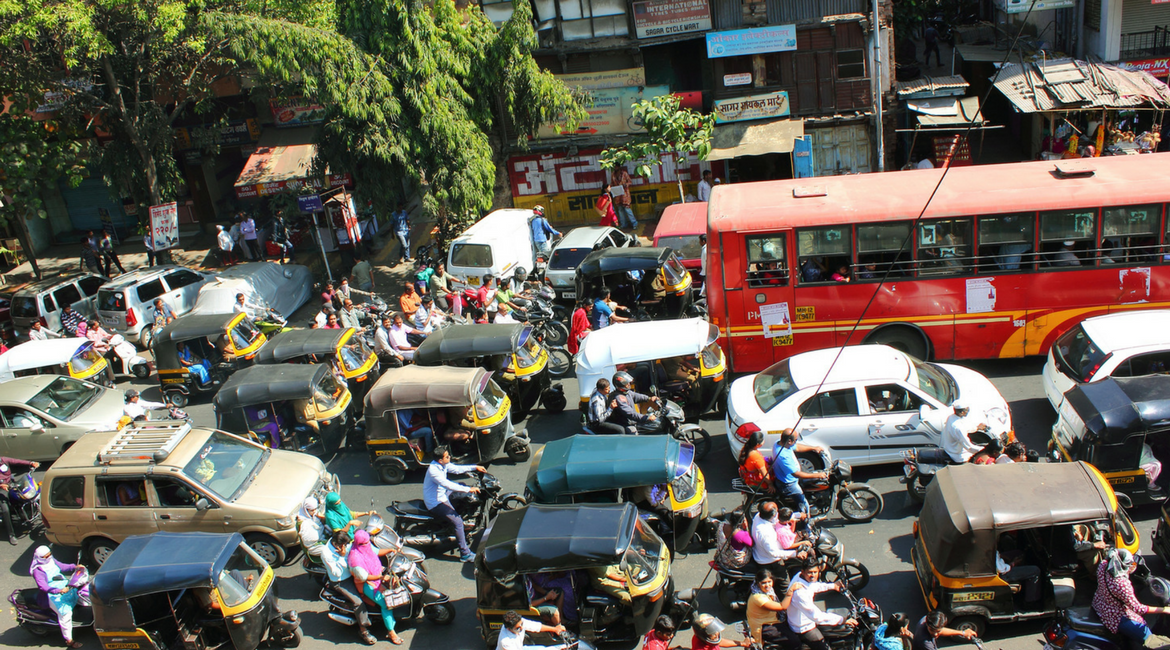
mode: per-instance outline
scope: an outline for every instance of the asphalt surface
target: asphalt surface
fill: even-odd
[[[870,524],[847,524],[836,515],[826,522],[845,543],[846,554],[866,564],[873,578],[862,594],[874,600],[885,612],[902,611],[915,620],[926,612],[910,561],[911,526],[919,510],[908,502],[903,484],[898,482],[901,465],[855,469],[855,480],[867,482],[886,499],[884,511]],[[470,565],[459,564],[453,554],[429,559],[432,586],[448,594],[458,610],[454,625],[440,628],[425,621],[398,624],[407,647],[429,650],[476,649],[484,647],[474,614],[474,584]],[[1043,358],[1020,360],[977,362],[965,364],[989,376],[1010,403],[1017,434],[1030,448],[1043,450],[1055,415],[1043,394],[1040,378]],[[340,626],[327,618],[314,581],[302,573],[299,558],[278,571],[276,584],[283,607],[300,611],[305,638],[301,647],[315,649],[339,644],[359,649],[356,630]],[[392,487],[378,483],[363,453],[346,453],[330,461],[329,466],[342,480],[344,500],[355,509],[366,509],[372,501],[380,512],[392,501],[421,497],[422,472],[413,472],[404,484]],[[739,505],[741,496],[729,488],[736,466],[730,455],[722,420],[714,419],[701,422],[714,438],[713,450],[700,465],[706,476],[712,513]],[[701,611],[714,613],[729,622],[738,618],[718,605],[707,566],[712,552],[677,558],[671,567],[677,589],[703,587],[699,602]],[[571,407],[557,416],[536,410],[525,423],[536,445],[578,432],[578,412],[572,407],[577,388],[574,378],[564,381]],[[0,542],[0,565],[9,569],[0,573],[0,594],[33,584],[28,572],[34,546],[44,541],[23,539],[14,548]],[[988,649],[1033,650],[1039,647],[1042,622],[990,627],[985,640]],[[10,605],[0,626],[0,647],[61,646],[60,638],[55,635],[40,639],[16,627]],[[1157,507],[1142,507],[1131,513],[1142,536],[1142,549],[1156,571],[1164,573],[1161,563],[1149,551],[1151,534],[1158,515]],[[503,457],[490,467],[508,491],[522,491],[527,467],[514,465]],[[198,403],[187,409],[198,425],[214,424],[210,403]],[[157,384],[145,380],[135,382],[147,399],[158,399]],[[76,637],[88,648],[100,648],[93,631],[81,631]],[[69,562],[76,557],[76,549],[55,549],[56,556]],[[689,647],[689,631],[675,639]],[[383,640],[375,647],[390,647]]]

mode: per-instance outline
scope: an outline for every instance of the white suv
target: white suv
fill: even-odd
[[[556,292],[558,299],[572,300],[577,299],[575,281],[577,267],[596,246],[603,248],[618,248],[638,246],[638,240],[612,227],[589,226],[576,228],[568,232],[557,244],[551,254],[545,276]]]
[[[186,268],[175,266],[157,266],[129,272],[102,286],[98,292],[97,313],[103,327],[122,336],[128,341],[141,344],[143,348],[149,348],[149,341],[142,341],[143,332],[153,324],[153,306],[155,299],[162,297],[178,317],[186,313],[194,306],[201,287],[213,280],[214,276]]]

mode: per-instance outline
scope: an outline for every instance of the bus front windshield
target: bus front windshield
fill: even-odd
[[[791,376],[789,369],[789,363],[787,359],[779,362],[759,373],[753,381],[753,391],[756,402],[763,412],[767,412],[798,390]]]
[[[662,540],[653,532],[647,528],[644,521],[640,520],[636,524],[636,531],[630,545],[624,554],[622,565],[631,582],[638,586],[644,586],[648,584],[657,576],[661,556]]]

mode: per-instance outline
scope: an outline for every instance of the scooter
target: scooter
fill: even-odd
[[[409,547],[445,550],[455,547],[457,541],[446,517],[438,517],[431,513],[421,498],[404,502],[394,501],[386,510],[395,516],[393,529],[403,543]],[[460,493],[452,495],[451,504],[463,519],[466,538],[473,539],[501,510],[514,510],[527,504],[526,500],[519,494],[512,492],[503,493],[500,481],[490,473],[479,473],[477,477],[479,493]]]
[[[1069,607],[1058,611],[1057,616],[1044,630],[1045,650],[1124,650],[1131,646],[1121,635],[1110,632],[1090,605],[1089,607]],[[1139,556],[1138,569],[1130,576],[1136,587],[1145,587],[1161,607],[1170,604],[1170,581],[1160,577],[1151,576],[1148,568]]]
[[[378,549],[393,548],[399,554],[413,562],[420,564],[424,573],[426,572],[425,562],[425,555],[421,552],[402,543],[401,539],[385,522],[381,516],[375,514],[370,516],[364,527],[371,539],[371,544]],[[302,559],[302,566],[308,575],[314,578],[319,584],[324,585],[327,580],[325,568],[321,562],[315,557],[306,553]],[[373,508],[373,499],[370,506]]]
[[[10,484],[8,493],[11,522],[14,532],[18,526],[23,528],[30,538],[43,526],[43,522],[40,504],[41,485],[33,478],[32,471],[19,475],[14,475]]]
[[[8,599],[14,608],[17,625],[36,636],[43,637],[60,630],[56,612],[50,606],[46,595],[38,587],[13,590]],[[89,604],[89,575],[85,567],[81,566],[70,576],[68,584],[79,589],[81,597],[73,609],[72,626],[74,630],[93,626],[94,619],[91,606]]]
[[[116,375],[128,376],[132,375],[137,378],[142,379],[150,375],[153,369],[152,364],[138,353],[136,347],[122,336],[115,334],[109,339],[108,344],[110,349],[105,356]]]

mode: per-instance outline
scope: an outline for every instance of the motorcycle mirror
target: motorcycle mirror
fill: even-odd
[[[195,504],[196,511],[202,512],[207,510],[210,508],[210,504],[208,500],[204,497],[197,500]]]

